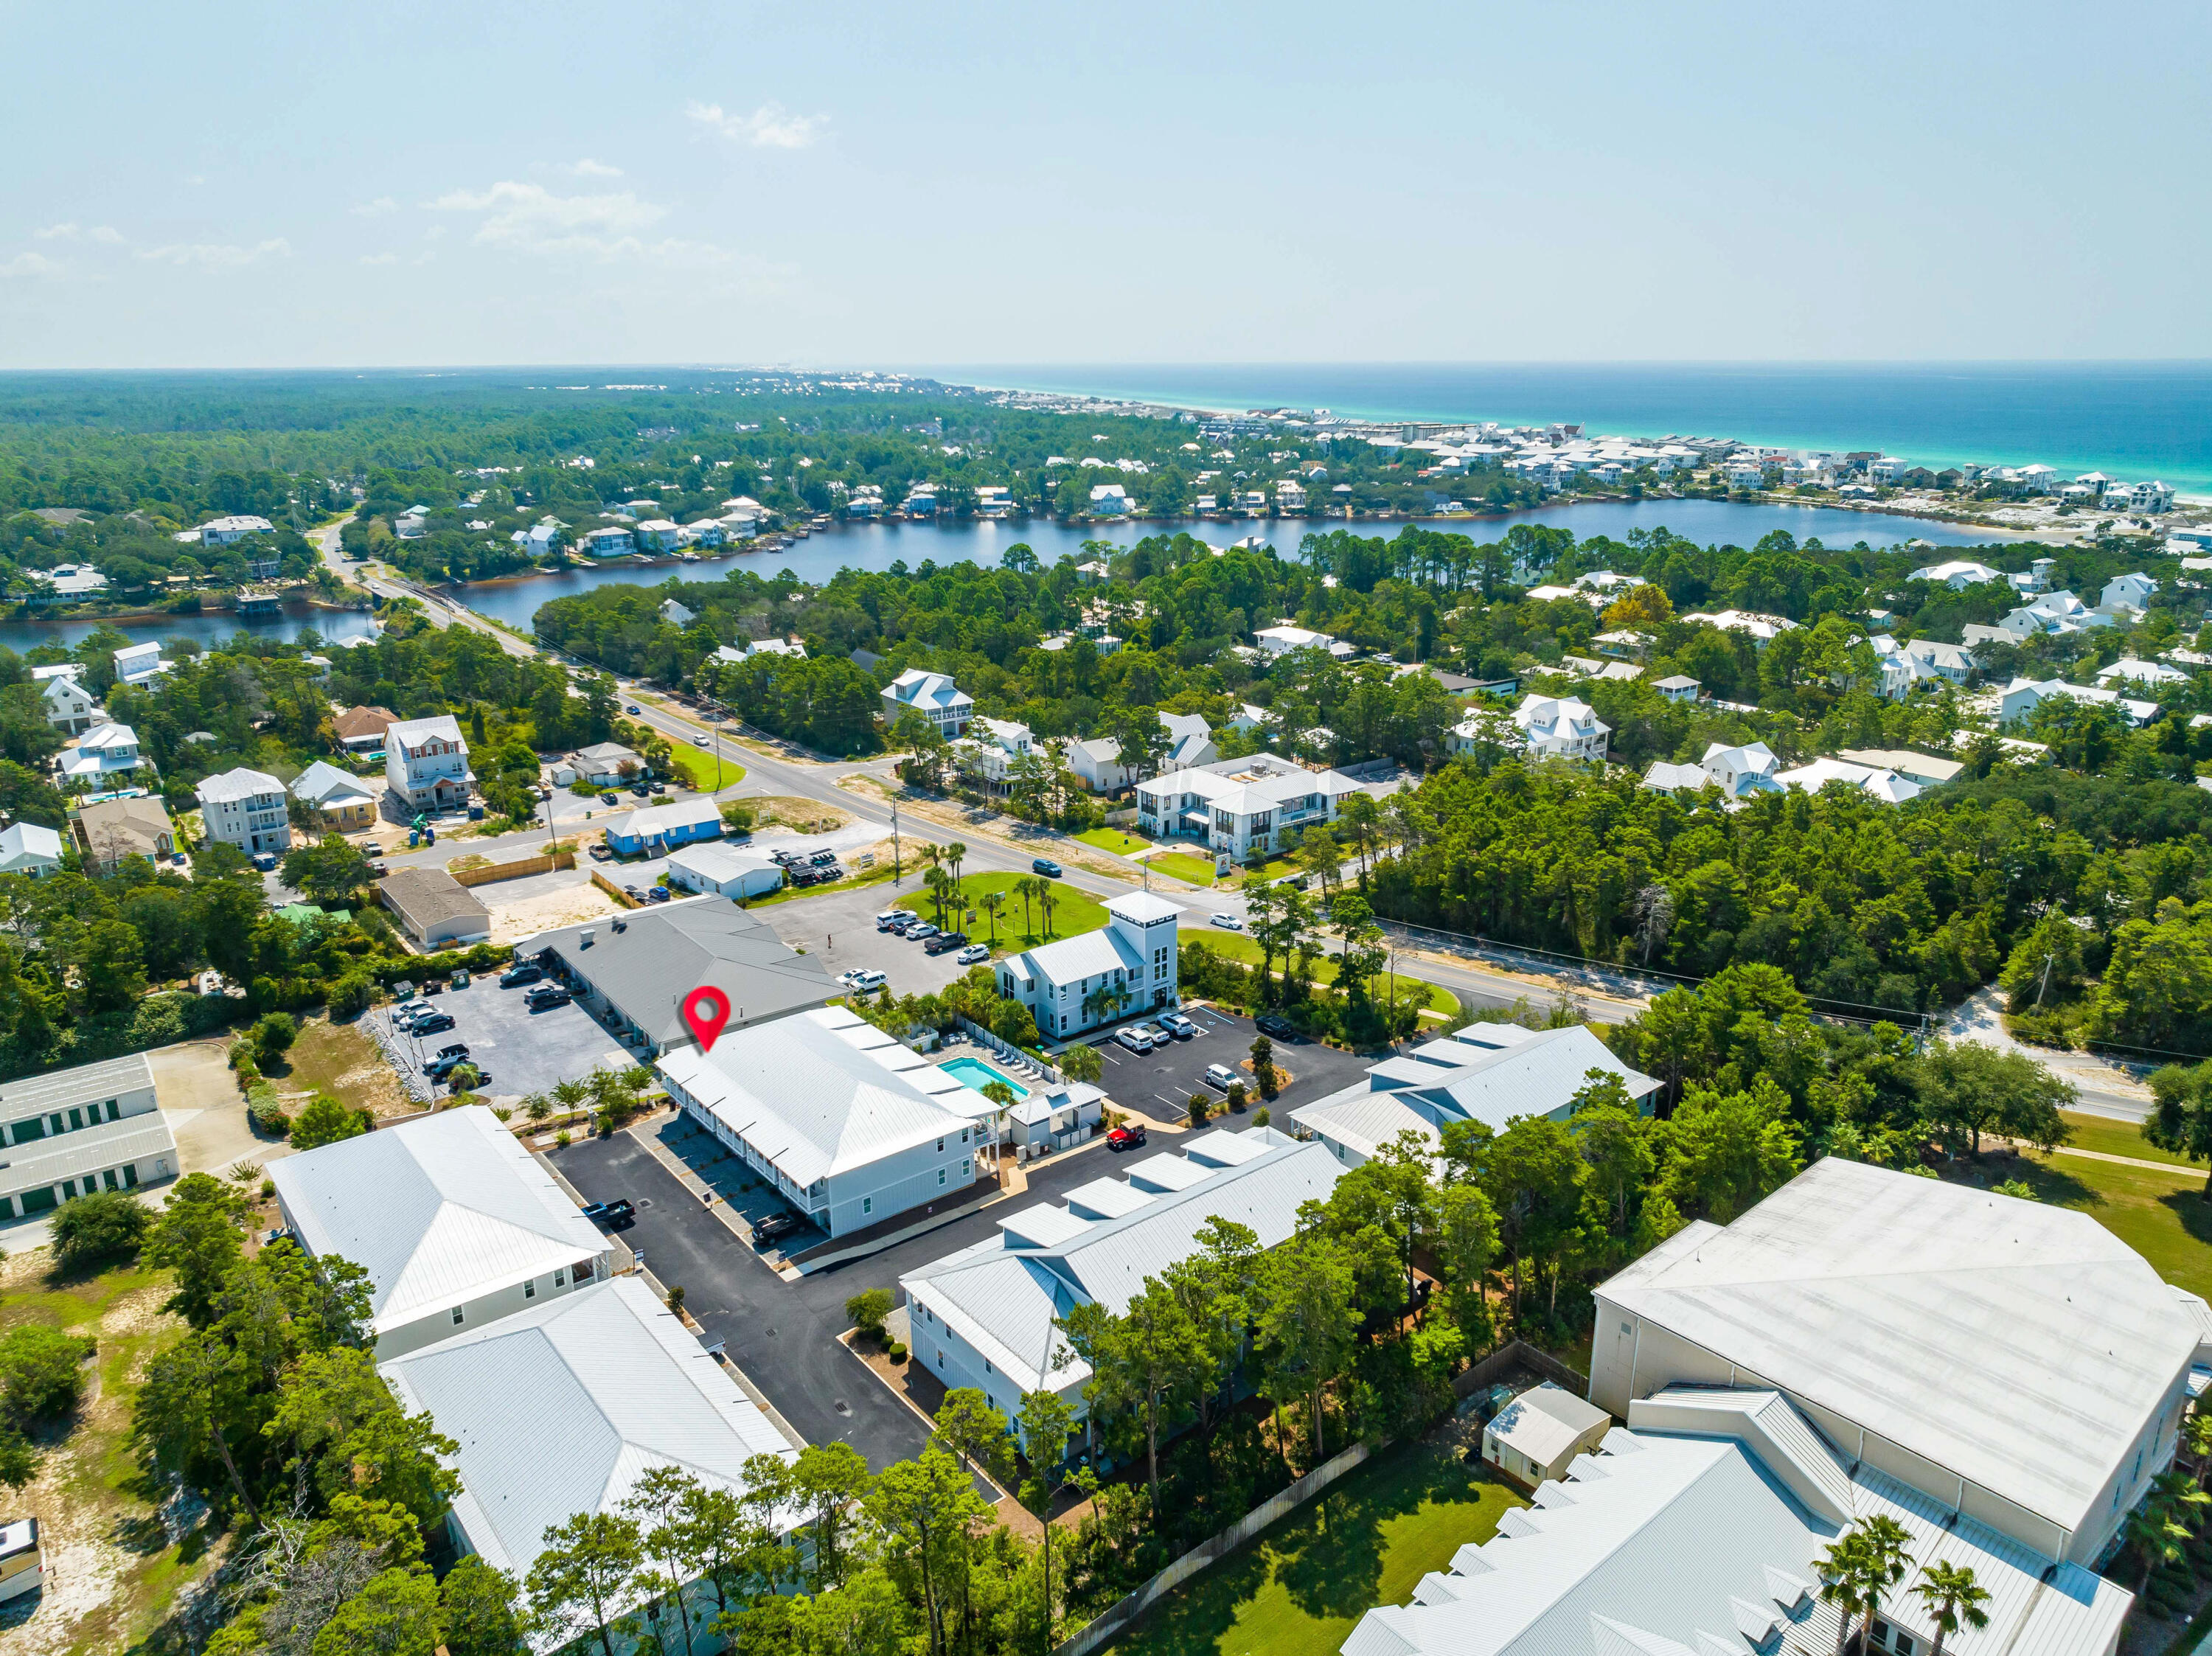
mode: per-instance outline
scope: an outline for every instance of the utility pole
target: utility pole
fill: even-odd
[[[894,845],[894,891],[902,875],[901,846],[897,806],[895,798],[891,803],[891,809]]]

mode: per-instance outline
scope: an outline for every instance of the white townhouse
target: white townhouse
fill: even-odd
[[[53,872],[62,865],[64,840],[55,828],[29,822],[15,822],[0,832],[0,873],[13,873],[35,878]]]
[[[118,682],[132,685],[143,684],[172,670],[173,663],[161,658],[160,642],[145,642],[113,652],[114,668]]]
[[[2191,676],[2181,670],[2160,662],[2147,662],[2133,657],[2124,657],[2097,670],[2094,676],[2100,684],[2109,685],[2122,681],[2153,687],[2186,684]]]
[[[56,769],[65,780],[100,786],[112,779],[137,771],[143,763],[134,728],[105,722],[87,731],[75,747],[56,755]]]
[[[466,806],[474,777],[468,762],[469,749],[456,719],[449,714],[425,719],[394,721],[385,731],[387,798],[395,816],[402,818],[420,812],[452,810]]]
[[[1135,785],[1139,826],[1156,837],[1192,837],[1205,842],[1219,858],[1243,861],[1292,844],[1305,827],[1334,820],[1343,798],[1359,790],[1360,783],[1334,770],[1310,770],[1276,755],[1262,753],[1172,772]]]
[[[1954,591],[1965,590],[1966,586],[2004,579],[2004,576],[1998,571],[1979,562],[1970,561],[1950,561],[1914,569],[1906,579],[1910,580],[1944,584]]]
[[[180,1166],[176,1146],[158,1107],[151,1063],[143,1052],[26,1078],[0,1085],[0,1136],[9,1149],[0,1162],[0,1220],[33,1216],[96,1189],[131,1189],[177,1174]]]
[[[1356,646],[1334,639],[1331,635],[1285,623],[1256,631],[1254,635],[1258,646],[1269,656],[1279,655],[1298,649],[1320,649],[1341,660],[1357,653]]]
[[[526,1576],[545,1547],[544,1530],[576,1514],[617,1514],[644,1477],[665,1467],[679,1470],[715,1492],[744,1499],[752,1486],[747,1464],[761,1454],[793,1461],[800,1447],[744,1392],[707,1341],[691,1332],[637,1275],[590,1281],[580,1291],[542,1299],[484,1327],[451,1330],[447,1338],[383,1362],[380,1372],[406,1412],[431,1416],[459,1447],[447,1463],[459,1481],[443,1524],[454,1553],[476,1556],[517,1580]],[[579,1614],[542,1634],[530,1649],[580,1649],[594,1643],[591,1624]],[[634,1586],[607,1606],[611,1614],[674,1613]],[[712,1588],[687,1580],[693,1616],[711,1606]],[[785,1508],[772,1521],[779,1535],[798,1526],[805,1515]]]
[[[2168,1284],[2126,1244],[2085,1213],[1826,1156],[1726,1227],[1696,1220],[1597,1288],[1589,1398],[1617,1416],[1675,1385],[1759,1387],[1782,1392],[1844,1458],[1893,1477],[1925,1497],[1932,1530],[1984,1525],[2045,1562],[2089,1565],[2102,1557],[2152,1481],[2170,1462],[2212,1342],[2204,1300]]]
[[[676,599],[672,597],[665,600],[659,607],[657,613],[661,620],[678,628],[688,626],[697,618],[696,613]]]
[[[1683,622],[1705,624],[1722,631],[1742,632],[1752,639],[1755,649],[1763,649],[1784,632],[1798,629],[1799,624],[1783,616],[1733,610],[1715,612],[1689,612],[1680,617]]]
[[[1551,698],[1532,694],[1526,697],[1511,716],[1529,759],[1559,757],[1592,762],[1603,762],[1611,727],[1598,719],[1590,705],[1573,698]]]
[[[76,676],[84,670],[76,663],[32,669],[33,682],[40,685],[42,704],[47,720],[69,734],[81,734],[88,729],[96,717],[97,701],[78,682]]]
[[[1137,890],[1106,901],[1107,925],[1003,958],[994,967],[1000,994],[1028,1008],[1044,1038],[1056,1041],[1133,1014],[1148,1012],[1179,1004],[1177,906],[1150,893]]]
[[[985,1153],[998,1139],[1000,1107],[842,1005],[781,1016],[722,1035],[709,1053],[689,1045],[663,1052],[656,1071],[678,1108],[757,1173],[826,1236],[833,1239],[923,1205],[966,1198],[998,1176]]]
[[[965,734],[974,714],[973,699],[959,690],[951,676],[920,669],[908,669],[881,691],[884,722],[887,730],[895,728],[902,714],[913,711],[931,720],[947,742]]]
[[[1263,1249],[1288,1240],[1304,1202],[1327,1199],[1343,1169],[1322,1145],[1298,1142],[1272,1126],[1237,1132],[1217,1130],[1180,1141],[1180,1154],[1162,1151],[1066,1192],[1063,1205],[1042,1201],[999,1222],[997,1234],[922,1266],[899,1280],[908,1301],[911,1356],[946,1387],[972,1386],[1011,1416],[1026,1392],[1048,1388],[1064,1398],[1083,1422],[1091,1369],[1069,1346],[1060,1324],[1074,1305],[1097,1303],[1120,1315],[1151,1278],[1199,1250],[1200,1232],[1217,1214],[1250,1228]]]
[[[310,1256],[340,1256],[362,1267],[371,1283],[369,1325],[380,1361],[418,1350],[467,1329],[477,1329],[607,1277],[612,1266],[611,1242],[489,1108],[471,1104],[269,1162],[285,1226]]]
[[[682,531],[673,521],[664,519],[653,519],[639,522],[634,532],[635,542],[640,549],[660,551],[678,549],[682,540]]]
[[[2127,609],[2140,613],[2147,611],[2151,597],[2160,588],[2159,581],[2140,571],[2118,576],[2106,584],[2101,591],[2099,608],[2109,612]]]
[[[1129,785],[1139,773],[1121,762],[1119,740],[1114,737],[1097,737],[1067,743],[1065,762],[1089,792],[1110,794]],[[1158,717],[1171,742],[1162,768],[1163,773],[1206,765],[1214,761],[1218,755],[1212,731],[1200,715],[1160,713]]]
[[[712,518],[703,518],[691,522],[683,528],[682,539],[684,545],[714,549],[725,545],[730,531],[722,523]]]
[[[1027,725],[984,718],[971,721],[967,735],[952,743],[952,757],[962,775],[981,784],[987,792],[1003,795],[1007,792],[1012,768],[1018,761],[1041,750]]]
[[[2026,720],[2042,702],[2056,696],[2117,707],[2126,715],[2131,725],[2140,726],[2155,719],[2158,710],[2154,703],[2125,697],[2111,688],[2076,685],[2058,680],[2036,681],[2017,676],[1999,694],[1998,720],[2000,726],[2009,726]]]
[[[635,549],[632,531],[627,527],[609,525],[593,529],[581,537],[579,545],[582,551],[593,557],[605,557],[628,554]]]
[[[2002,616],[1993,629],[1977,627],[1965,634],[1969,645],[1988,636],[1999,642],[2016,642],[2036,635],[2064,635],[2113,624],[2115,617],[2110,611],[2088,608],[2070,591],[2046,592]]]
[[[1656,790],[1682,789],[1697,790],[1709,785],[1717,786],[1731,800],[1743,799],[1758,793],[1778,791],[1782,785],[1778,779],[1779,759],[1762,741],[1735,746],[1711,743],[1703,759],[1697,765],[1679,765],[1663,761],[1655,762],[1647,772],[1643,786]]]
[[[251,855],[286,852],[291,846],[286,788],[275,776],[242,767],[204,779],[196,788],[205,837],[232,845]]]
[[[253,515],[230,515],[209,520],[190,532],[197,537],[204,546],[228,546],[251,535],[271,533],[274,526],[267,518]]]
[[[1899,804],[1916,797],[1923,791],[1921,786],[1901,776],[1887,767],[1870,766],[1824,755],[1796,768],[1778,772],[1774,779],[1784,788],[1816,794],[1831,783],[1840,783],[1861,791],[1882,803]]]
[[[1102,517],[1127,515],[1134,506],[1123,485],[1109,483],[1094,485],[1089,492],[1089,510],[1093,516]]]
[[[1347,1167],[1358,1166],[1411,1131],[1431,1153],[1442,1146],[1441,1129],[1455,1122],[1478,1122],[1500,1132],[1515,1116],[1565,1120],[1593,1070],[1619,1077],[1638,1111],[1648,1114],[1662,1083],[1626,1067],[1585,1025],[1539,1032],[1514,1024],[1477,1023],[1420,1044],[1370,1067],[1366,1078],[1291,1112],[1291,1119]]]

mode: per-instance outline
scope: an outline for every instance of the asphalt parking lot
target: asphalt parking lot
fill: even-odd
[[[933,956],[925,954],[922,943],[876,931],[876,914],[901,907],[927,913],[918,877],[899,881],[896,892],[890,881],[844,891],[834,888],[758,909],[782,940],[823,961],[833,976],[857,968],[884,971],[895,995],[932,993],[962,976],[969,968],[956,964],[957,950]],[[988,930],[977,940],[988,940]]]
[[[663,1285],[684,1287],[686,1307],[807,1443],[849,1442],[878,1469],[920,1453],[927,1438],[927,1423],[836,1339],[852,1325],[843,1302],[866,1288],[896,1288],[898,1275],[996,1234],[999,1221],[1040,1201],[1057,1200],[1075,1186],[1117,1172],[1121,1160],[1100,1147],[1070,1152],[1031,1166],[1025,1192],[865,1259],[786,1283],[711,1213],[629,1131],[546,1153],[587,1202],[626,1198],[637,1204],[635,1221],[620,1234]]]
[[[635,1061],[583,1008],[574,1004],[533,1014],[526,1008],[524,988],[500,989],[495,974],[474,977],[467,988],[430,998],[430,1004],[454,1016],[454,1028],[418,1037],[392,1031],[390,1008],[378,1008],[368,1018],[386,1050],[395,1056],[414,1089],[422,1089],[421,1064],[453,1041],[469,1046],[471,1060],[491,1075],[485,1091],[494,1097],[515,1096],[545,1090],[562,1079],[586,1076],[602,1063],[612,1069]]]
[[[1139,1057],[1110,1039],[1092,1044],[1103,1061],[1101,1083],[1113,1101],[1141,1111],[1157,1119],[1173,1122],[1186,1119],[1189,1096],[1201,1092],[1219,1104],[1224,1094],[1204,1083],[1204,1071],[1217,1062],[1236,1069],[1247,1061],[1258,1031],[1250,1018],[1210,1008],[1184,1009],[1200,1033]],[[1285,1110],[1319,1100],[1364,1077],[1370,1060],[1303,1037],[1291,1040],[1275,1039],[1275,1063],[1292,1077],[1271,1108],[1271,1123]],[[1247,1073],[1254,1107],[1261,1102]]]

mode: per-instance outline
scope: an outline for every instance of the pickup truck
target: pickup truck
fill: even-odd
[[[582,1210],[583,1216],[594,1223],[611,1228],[617,1228],[632,1221],[635,1214],[634,1204],[626,1198],[618,1198],[613,1201],[595,1203],[586,1205]]]

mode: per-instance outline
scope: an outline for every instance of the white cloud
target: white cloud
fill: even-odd
[[[379,215],[397,210],[398,204],[394,199],[388,196],[381,196],[369,202],[353,206],[349,210],[353,215],[364,216]]]
[[[690,118],[729,140],[763,148],[796,149],[809,146],[829,121],[826,116],[797,116],[772,100],[757,107],[749,114],[726,111],[718,104],[691,103],[685,112]]]
[[[578,254],[611,257],[640,249],[637,234],[666,216],[666,208],[641,199],[631,191],[562,197],[539,185],[508,180],[480,191],[454,191],[428,203],[435,210],[484,214],[473,238],[477,243],[541,254]]]
[[[565,170],[576,176],[592,178],[617,178],[623,175],[622,168],[586,157],[570,164]]]
[[[289,257],[291,252],[288,240],[275,237],[249,246],[228,244],[172,244],[137,251],[135,256],[141,259],[167,264],[177,266],[195,266],[212,270],[239,269],[268,257]]]
[[[111,246],[123,244],[126,239],[112,227],[98,226],[87,229],[75,221],[64,221],[38,229],[33,232],[34,238],[43,240],[88,241]]]
[[[0,279],[33,277],[58,275],[65,268],[61,263],[33,252],[25,252],[4,262],[0,262]]]
[[[366,265],[391,265],[398,263],[398,257],[395,252],[387,252],[377,254],[360,256],[359,262]]]

